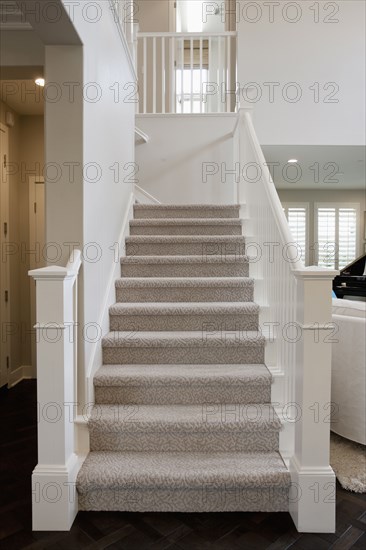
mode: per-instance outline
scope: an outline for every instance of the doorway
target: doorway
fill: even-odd
[[[9,263],[7,260],[6,249],[9,243],[9,185],[7,163],[9,158],[8,139],[8,129],[2,124],[0,124],[0,158],[1,162],[0,179],[0,217],[1,221],[0,234],[1,255],[0,268],[0,307],[1,329],[0,376],[0,388],[8,384],[8,376],[10,361],[9,350],[10,348],[7,333],[7,328],[10,321],[10,304],[9,281]]]
[[[44,178],[39,176],[29,176],[29,248],[35,252],[30,255],[30,270],[42,268],[46,266],[45,252],[45,189]],[[34,326],[36,322],[36,284],[34,279],[30,277],[30,304],[31,326]],[[36,339],[33,333],[31,341],[32,377],[36,378]]]

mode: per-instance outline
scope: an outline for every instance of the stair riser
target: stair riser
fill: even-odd
[[[150,315],[116,315],[110,316],[110,330],[115,331],[216,331],[235,331],[258,330],[259,318],[259,314],[241,314],[223,315],[213,313],[205,315],[166,315],[162,314]]]
[[[126,248],[126,252],[127,256],[131,256],[182,255],[195,255],[204,257],[211,256],[221,256],[224,260],[227,256],[232,255],[240,256],[245,254],[245,243],[227,243],[223,244],[205,243],[158,243],[140,243],[127,243]]]
[[[239,218],[239,209],[238,207],[219,209],[221,208],[173,208],[147,208],[139,207],[134,209],[134,219],[150,219],[171,218],[175,219],[180,218]]]
[[[240,262],[235,263],[225,262],[214,264],[206,262],[201,263],[167,264],[126,264],[122,263],[121,268],[121,272],[122,276],[131,277],[249,277],[249,267],[248,263]]]
[[[236,403],[245,404],[258,403],[258,404],[270,402],[271,394],[271,388],[270,384],[262,385],[238,385],[234,386],[226,385],[215,386],[203,385],[187,385],[167,386],[161,385],[139,386],[99,386],[95,387],[95,404],[124,404],[151,405],[169,405],[173,404],[192,405],[198,405],[204,403],[216,403],[227,404]]]
[[[253,287],[248,285],[247,287],[235,288],[200,288],[194,287],[168,288],[170,287],[162,288],[147,287],[145,288],[127,288],[117,287],[116,292],[116,298],[117,302],[126,302],[131,303],[150,302],[216,302],[220,301],[225,302],[248,302],[253,301],[254,294]]]
[[[97,489],[78,496],[79,511],[120,511],[143,512],[194,512],[198,513],[207,512],[287,512],[289,508],[289,489],[268,487],[250,488],[239,485],[230,486],[217,484],[207,483],[198,488],[167,489],[156,487],[145,489],[128,488],[123,489],[119,486],[106,490]]]
[[[103,347],[103,363],[106,364],[229,364],[260,364],[264,363],[264,346],[246,346],[238,344],[237,346],[226,346],[224,341],[222,347],[203,346],[187,347]]]
[[[216,235],[220,236],[227,235],[242,235],[242,228],[241,224],[231,225],[201,225],[203,226],[195,225],[163,225],[159,226],[145,224],[147,225],[131,225],[130,230],[130,236],[139,235],[149,235],[153,236],[166,235],[174,236],[181,235]]]
[[[130,433],[123,431],[119,432],[104,430],[98,431],[90,430],[90,451],[112,451],[135,452],[252,452],[268,452],[277,451],[279,438],[277,431],[262,428],[257,433],[233,432],[214,429],[210,433],[194,432],[181,432],[177,429],[172,432],[146,432],[138,431]]]

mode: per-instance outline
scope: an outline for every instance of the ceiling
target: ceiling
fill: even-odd
[[[264,145],[262,147],[266,161],[270,165],[274,162],[274,167],[270,169],[277,188],[282,189],[307,189],[328,190],[365,189],[365,158],[366,148],[362,146],[319,146],[301,145],[297,146],[287,145],[274,146]],[[288,159],[297,159],[298,163],[294,165],[288,165]]]
[[[35,84],[34,80],[0,80],[0,99],[5,102],[8,106],[21,115],[43,115],[44,109],[43,89]]]
[[[32,30],[32,26],[25,18],[22,12],[19,7],[19,2],[14,1],[10,0],[0,0],[0,30]]]

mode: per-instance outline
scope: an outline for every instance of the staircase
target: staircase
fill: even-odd
[[[103,365],[94,376],[95,404],[89,421],[90,451],[78,475],[79,510],[162,511],[200,512],[219,511],[288,511],[290,475],[279,453],[279,434],[281,424],[271,404],[271,375],[264,363],[265,340],[259,331],[259,307],[253,301],[254,282],[250,277],[238,206],[150,206],[139,204],[134,206],[134,219],[130,223],[130,236],[126,240],[126,256],[121,259],[121,279],[116,281],[116,303],[110,310],[110,332],[103,340]]]

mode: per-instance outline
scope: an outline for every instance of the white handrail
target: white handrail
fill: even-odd
[[[261,306],[265,306],[260,322],[261,327],[270,331],[266,351],[266,363],[275,378],[272,394],[272,402],[284,425],[280,438],[280,453],[288,461],[293,485],[291,490],[290,512],[299,531],[318,532],[333,532],[335,528],[335,502],[327,497],[327,491],[335,490],[335,476],[329,464],[329,424],[324,418],[330,411],[331,357],[332,316],[331,305],[331,283],[337,272],[312,266],[306,269],[301,260],[301,254],[296,257],[291,248],[293,239],[275,187],[254,129],[249,109],[241,109],[238,121],[233,132],[239,157],[241,179],[238,185],[238,204],[245,204],[245,228],[247,253],[251,259],[250,274],[256,279],[255,290],[255,299]],[[254,177],[246,169],[249,165],[254,171]],[[316,499],[311,491],[316,487],[318,491]]]
[[[160,201],[150,194],[145,190],[139,186],[135,184],[135,191],[139,192],[140,193],[145,197],[149,199],[152,203],[157,204],[162,204]]]
[[[147,134],[137,127],[135,127],[135,134],[141,138],[145,143],[148,143],[150,140],[150,138],[148,134]]]
[[[109,0],[109,5],[114,17],[115,21],[127,58],[131,71],[135,80],[137,81],[137,74],[136,69],[137,65],[136,60],[137,38],[137,28],[134,22],[133,17],[135,2],[132,0]]]
[[[234,31],[228,31],[226,32],[173,32],[138,32],[138,38],[149,38],[160,37],[171,38],[173,37],[186,39],[189,38],[194,38],[198,39],[203,38],[214,38],[225,37],[229,36],[236,37],[238,32]]]
[[[75,279],[78,276],[79,272],[82,262],[81,255],[81,251],[77,249],[75,249],[70,256],[66,267],[67,271],[72,273]]]
[[[267,164],[262,150],[255,132],[250,113],[245,111],[245,126],[251,141],[258,166],[261,169],[263,177],[263,183],[277,226],[282,238],[282,243],[287,245],[294,241],[276,189]],[[294,258],[289,259],[292,270],[304,270],[304,264],[297,254],[292,257]],[[288,250],[292,253],[290,247]]]

